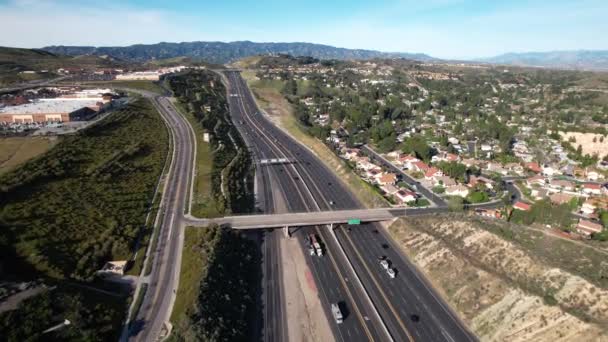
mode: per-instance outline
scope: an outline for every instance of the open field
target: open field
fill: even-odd
[[[275,82],[263,81],[255,80],[253,71],[245,71],[242,74],[255,95],[256,101],[260,107],[267,113],[273,122],[281,127],[297,140],[312,150],[325,164],[329,168],[335,171],[342,180],[348,185],[351,190],[364,205],[368,207],[386,207],[388,204],[384,198],[367,183],[362,180],[347,166],[346,162],[337,157],[326,145],[314,137],[305,132],[294,117],[291,105],[280,92],[280,89]]]
[[[56,144],[60,139],[56,137],[10,137],[6,138],[0,138],[0,174],[6,173],[30,159],[42,154],[47,151]]]
[[[565,141],[569,141],[573,136],[576,141],[570,143],[575,150],[580,144],[582,149],[583,154],[591,154],[589,155],[597,154],[601,158],[608,154],[608,136],[603,136],[600,134],[591,133],[569,132],[560,132],[560,134]]]
[[[608,336],[608,281],[601,276],[608,271],[605,252],[504,222],[452,214],[431,217],[399,219],[388,230],[404,251],[422,270],[482,341],[540,341],[605,340]]]

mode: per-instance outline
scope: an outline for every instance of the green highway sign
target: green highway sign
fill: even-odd
[[[361,220],[359,219],[349,219],[348,221],[348,225],[359,225],[361,222]]]

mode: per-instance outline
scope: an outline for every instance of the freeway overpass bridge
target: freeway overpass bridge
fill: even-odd
[[[399,217],[421,215],[437,213],[447,211],[446,207],[431,207],[427,208],[384,208],[343,210],[312,212],[303,212],[276,214],[244,215],[229,216],[213,219],[199,219],[190,217],[185,219],[184,222],[187,226],[194,226],[203,227],[212,224],[216,224],[237,229],[283,228],[288,227],[311,226],[319,225],[344,224],[353,219],[358,220],[362,223],[367,223],[391,220]]]

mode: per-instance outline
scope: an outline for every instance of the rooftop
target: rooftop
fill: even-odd
[[[57,98],[55,99],[41,99],[34,102],[16,106],[0,108],[0,114],[8,114],[21,115],[34,114],[57,113],[70,113],[84,107],[96,107],[101,100],[98,98]]]

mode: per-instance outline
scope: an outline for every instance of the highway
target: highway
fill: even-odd
[[[331,324],[336,339],[346,341],[370,340],[383,341],[391,338],[396,341],[418,340],[423,341],[469,341],[475,338],[411,263],[405,257],[380,227],[374,224],[367,224],[347,229],[339,226],[334,232],[316,227],[307,227],[298,230],[293,236],[300,239],[310,232],[316,232],[327,246],[328,257],[309,259],[319,289],[334,289],[338,293],[330,294],[321,291],[320,296],[329,318],[329,303],[341,299],[356,319],[347,318],[341,325]],[[357,209],[362,207],[341,181],[307,148],[298,143],[274,125],[259,111],[246,85],[237,72],[228,72],[230,108],[234,123],[250,144],[256,159],[285,158],[298,161],[287,165],[269,165],[276,176],[277,185],[284,195],[290,212]],[[387,256],[398,271],[396,279],[390,279],[377,261],[380,256]],[[355,272],[365,286],[359,286],[353,281]],[[438,205],[435,210],[445,210],[444,206]],[[368,304],[365,298],[370,298],[373,305]],[[375,311],[382,319],[375,319]],[[385,336],[384,328],[390,336]],[[351,263],[354,270],[349,271]],[[342,247],[345,255],[340,253]]]
[[[296,231],[293,236],[304,246],[305,237],[311,233],[317,233],[326,248],[326,255],[322,257],[310,257],[307,261],[317,285],[322,302],[327,316],[331,318],[330,303],[340,303],[342,307],[348,314],[343,324],[338,325],[332,322],[330,325],[337,340],[342,341],[382,341],[387,340],[387,336],[378,326],[379,317],[373,315],[374,309],[370,302],[366,302],[367,294],[360,292],[364,290],[351,280],[356,277],[344,264],[345,260],[333,247],[329,248],[333,242],[327,231],[319,230],[315,227],[306,227]],[[233,117],[233,121],[250,147],[256,161],[263,159],[281,158],[285,157],[285,151],[277,146],[274,138],[267,133],[267,129],[273,129],[274,126],[262,127],[257,124],[259,115],[249,92],[238,73],[227,73],[230,111]],[[313,197],[306,193],[305,184],[300,179],[298,167],[294,165],[268,165],[258,169],[258,172],[269,172],[273,177],[274,191],[281,193],[286,212],[299,212],[312,210],[316,204]],[[258,189],[258,193],[267,193],[263,189]],[[267,335],[274,334],[270,331]]]
[[[162,197],[160,218],[162,217],[156,250],[149,251],[152,262],[152,268],[147,280],[148,287],[139,311],[128,332],[128,339],[135,341],[154,341],[158,340],[170,316],[178,285],[183,244],[184,216],[190,185],[195,146],[193,132],[187,121],[177,111],[166,97],[158,96],[148,92],[138,92],[150,99],[166,122],[172,137],[173,154]]]

